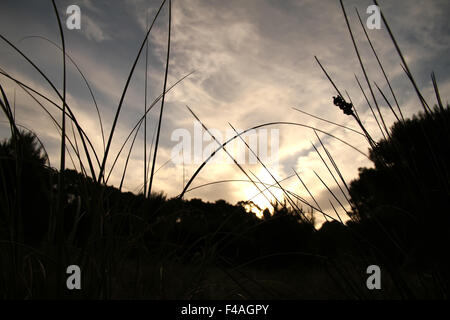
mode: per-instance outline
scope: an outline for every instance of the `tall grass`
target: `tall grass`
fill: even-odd
[[[351,28],[347,14],[342,0],[340,3],[350,37],[362,71],[378,114],[378,116],[374,113],[371,105],[357,77],[355,76],[359,87],[383,136],[383,140],[393,145],[406,169],[404,172],[392,171],[397,180],[412,184],[411,188],[406,187],[402,190],[398,190],[398,197],[407,196],[414,201],[425,202],[431,200],[420,187],[421,182],[418,177],[420,174],[413,161],[398,142],[391,137],[392,132],[388,129],[376,97],[373,91],[369,75],[363,62]],[[373,140],[367,130],[359,119],[351,110],[354,109],[353,103],[347,103],[339,90],[318,59],[316,59],[322,70],[343,101],[334,102],[348,115],[352,115],[367,137],[372,158],[382,168],[389,168],[390,165],[381,153],[380,145]],[[407,280],[409,276],[397,268],[395,263],[386,259],[386,253],[375,250],[372,258],[382,261],[387,269],[400,297],[411,298],[415,296],[413,287]],[[389,25],[382,11],[382,19],[402,63],[402,68],[409,79],[417,95],[425,113],[432,118],[438,116],[438,112],[433,112],[420,91]],[[402,111],[389,79],[377,54],[374,46],[362,22],[359,13],[356,11],[361,27],[370,46],[395,101],[399,114],[396,113],[388,99],[378,84],[374,83],[390,110],[396,119],[399,126],[405,121]],[[404,244],[398,243],[396,231],[389,231],[389,225],[374,217],[374,222],[380,230],[390,245],[404,256],[408,256]],[[426,141],[431,158],[430,164],[437,177],[446,177],[447,166],[437,161],[437,154],[441,154],[445,148],[440,150],[431,148],[432,144],[427,135],[427,131],[422,127],[422,132]],[[435,77],[433,72],[432,79],[438,105],[443,109]],[[359,212],[363,214],[364,209],[358,207],[356,203],[351,202],[353,212]],[[431,266],[433,277],[442,278],[443,274]],[[443,186],[449,183],[447,178],[441,178]],[[440,244],[429,242],[431,246],[440,246]],[[412,138],[408,138],[412,145],[416,142]],[[421,235],[416,234],[417,239],[423,239]],[[445,127],[441,127],[442,133],[446,131]],[[331,190],[327,188],[330,193],[337,200]],[[346,107],[350,107],[350,112],[346,112]],[[321,157],[323,163],[327,167],[325,160]],[[421,277],[418,270],[417,277]],[[439,297],[439,292],[434,293]],[[373,2],[378,5],[377,0]],[[440,210],[445,209],[441,206]]]
[[[105,298],[110,297],[111,271],[115,257],[109,255],[117,249],[117,240],[112,232],[117,226],[107,221],[109,219],[107,209],[104,205],[111,201],[104,188],[100,187],[100,183],[106,183],[105,176],[105,169],[114,134],[127,90],[144,47],[146,44],[146,66],[148,51],[148,36],[167,1],[162,2],[153,20],[146,33],[129,74],[118,105],[106,145],[104,140],[104,153],[100,162],[92,144],[66,100],[66,54],[64,36],[56,2],[52,1],[54,11],[56,15],[61,39],[61,47],[52,42],[57,47],[61,49],[63,60],[63,84],[61,94],[43,71],[22,51],[5,37],[1,34],[1,39],[27,61],[31,66],[35,68],[58,96],[61,102],[62,106],[47,97],[4,71],[1,73],[16,83],[41,106],[54,122],[61,134],[61,151],[59,176],[58,180],[57,205],[49,229],[50,234],[54,229],[56,237],[49,236],[57,249],[57,265],[50,267],[56,271],[55,288],[54,293],[47,293],[59,297],[64,287],[64,266],[68,261],[65,256],[80,261],[80,265],[91,272],[100,266],[100,279],[101,285],[94,289],[95,284],[87,294]],[[89,226],[85,229],[89,230],[86,236],[92,243],[81,246],[81,254],[74,254],[74,249],[65,234],[67,221],[65,221],[67,204],[67,188],[64,177],[66,170],[65,162],[66,152],[72,160],[72,154],[67,148],[65,141],[69,142],[79,162],[81,171],[86,173],[83,158],[79,151],[76,134],[72,130],[73,140],[70,139],[66,124],[66,116],[70,117],[71,125],[75,124],[79,138],[84,148],[84,154],[90,169],[90,176],[97,184],[85,184],[82,191],[82,198],[87,211],[83,213],[77,212],[71,232],[71,236],[80,231],[79,221],[83,216],[89,216]],[[162,120],[162,112],[166,92],[174,86],[167,88],[167,78],[169,63],[167,58],[165,79],[162,94],[151,106],[147,106],[147,91],[145,91],[144,117],[138,121],[136,135],[144,119],[144,129],[146,130],[147,114],[157,101],[162,100],[159,128]],[[1,106],[11,126],[13,136],[21,136],[18,130],[8,101],[2,87],[3,100]],[[59,109],[62,115],[61,125],[54,118],[46,107],[36,99],[36,95],[43,98]],[[100,114],[92,91],[87,80],[73,59],[69,57],[83,78],[90,92],[98,114],[103,138],[103,128]],[[151,182],[153,178],[159,134],[159,129],[152,167],[148,196],[151,196]],[[171,0],[168,5],[169,15],[169,35],[167,56],[170,52]],[[13,240],[13,253],[20,245],[20,241]],[[95,168],[91,161],[93,153],[99,167]],[[21,270],[20,266],[14,266],[14,270]],[[122,180],[126,176],[124,167]],[[88,272],[88,278],[95,275]],[[144,173],[144,185],[147,177]],[[144,167],[147,167],[146,160]],[[134,143],[134,138],[130,153]],[[14,230],[14,225],[10,226]]]

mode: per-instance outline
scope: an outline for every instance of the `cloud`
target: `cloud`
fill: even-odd
[[[99,42],[112,39],[111,38],[111,37],[104,32],[104,28],[100,25],[92,20],[89,16],[85,15],[83,17],[83,22],[82,28],[83,32],[87,38],[87,39],[92,40]]]

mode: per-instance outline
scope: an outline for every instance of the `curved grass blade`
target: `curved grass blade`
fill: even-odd
[[[299,112],[307,115],[313,118],[329,123],[342,128],[346,129],[363,136],[365,137],[366,136],[362,133],[354,129],[329,120],[319,117],[304,111],[294,107],[291,108]]]
[[[81,70],[78,65],[70,55],[66,52],[66,56],[75,67],[79,73],[85,83],[86,86],[89,92],[95,107],[97,114],[99,122],[101,133],[102,135],[103,149],[105,149],[105,141],[103,125],[101,116],[96,99],[93,93],[93,91],[87,79],[84,75],[84,74]],[[56,44],[56,43],[49,39],[43,36],[28,36],[23,38],[18,42],[20,42],[24,40],[31,39],[35,38],[44,40],[48,42],[53,45],[60,50],[62,50],[63,49]]]
[[[186,185],[182,193],[177,197],[181,199],[188,188],[195,178],[203,168],[214,155],[216,153],[226,146],[229,143],[235,139],[239,136],[248,132],[254,130],[264,127],[274,125],[292,125],[312,129],[327,135],[339,141],[365,156],[367,159],[369,156],[360,150],[349,143],[340,138],[336,137],[336,136],[325,131],[311,126],[293,122],[271,122],[269,123],[261,124],[245,130],[238,134],[232,137],[226,141],[207,158],[199,167],[192,176]]]

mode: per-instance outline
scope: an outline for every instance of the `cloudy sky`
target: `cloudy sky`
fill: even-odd
[[[170,160],[177,141],[172,141],[171,136],[178,128],[194,133],[194,118],[187,109],[187,104],[208,128],[225,137],[230,130],[229,122],[239,131],[270,122],[294,122],[314,127],[338,137],[367,154],[369,146],[361,135],[295,111],[292,107],[358,130],[357,124],[332,104],[332,96],[337,95],[313,57],[318,57],[342,92],[347,90],[364,124],[375,139],[382,138],[381,133],[355,80],[355,75],[360,79],[366,94],[370,96],[349,35],[339,2],[335,0],[172,0],[172,26],[168,86],[188,73],[196,71],[167,94],[163,117],[156,169],[163,166],[155,175],[153,189],[176,197],[199,164],[176,164]],[[57,0],[57,6],[63,23],[67,52],[76,63],[90,84],[101,114],[105,138],[109,136],[114,117],[126,80],[145,34],[147,18],[152,21],[161,3],[153,0]],[[430,104],[436,104],[429,73],[435,71],[445,103],[450,92],[450,83],[448,58],[450,54],[449,2],[445,0],[383,0],[380,4],[422,92]],[[0,6],[0,33],[20,49],[43,70],[58,90],[62,90],[62,53],[52,44],[39,36],[60,44],[57,21],[50,1],[16,0],[2,0]],[[325,189],[314,173],[318,173],[342,201],[335,183],[312,146],[320,146],[312,130],[292,125],[276,125],[263,128],[279,130],[278,161],[266,163],[278,180],[294,175],[293,168],[300,174],[324,210],[331,213],[330,200],[339,209],[337,202]],[[44,143],[53,167],[59,168],[60,137],[51,119],[30,96],[6,77],[0,75],[0,83],[15,106],[16,122],[34,131]],[[367,30],[391,80],[403,114],[408,118],[420,110],[418,99],[401,67],[399,58],[383,24],[380,30]],[[103,154],[102,134],[91,95],[76,68],[67,61],[67,100],[78,121],[91,140],[100,158]],[[107,165],[107,174],[122,144],[144,111],[145,53],[140,58],[126,95],[113,138]],[[148,67],[148,105],[162,92],[167,49],[168,7],[166,3],[149,37]],[[370,15],[365,12],[371,1],[345,0],[345,5],[354,34],[372,83],[376,82],[393,104],[393,99],[359,23],[355,9],[359,11],[364,23]],[[57,102],[61,103],[46,81],[22,58],[4,42],[0,40],[0,67],[10,75]],[[210,185],[187,193],[186,198],[197,197],[211,201],[224,199],[232,203],[251,199],[258,190],[249,182],[228,182]],[[370,166],[368,159],[362,154],[326,134],[318,133],[348,182],[355,178],[359,167]],[[142,126],[129,160],[124,189],[138,193],[144,188],[144,134]],[[193,183],[191,187],[222,180],[248,180],[234,163],[216,161],[205,166]],[[81,30],[68,30],[65,25],[68,5],[78,5],[81,10]],[[148,150],[156,129],[160,106],[158,102],[149,114],[147,126]],[[111,174],[109,184],[119,186],[130,141]],[[283,186],[310,201],[309,196],[295,176],[284,181]],[[245,164],[244,168],[266,183],[274,184],[269,174],[259,165]],[[395,118],[377,90],[376,93],[386,124],[391,125]],[[9,130],[3,113],[0,120],[1,138],[8,138]],[[55,107],[36,96],[60,122],[61,117]],[[258,205],[267,206],[266,199],[261,195],[253,199]],[[281,199],[281,191],[274,189],[273,194]],[[206,133],[204,146],[211,144]],[[66,166],[74,167],[69,157]]]

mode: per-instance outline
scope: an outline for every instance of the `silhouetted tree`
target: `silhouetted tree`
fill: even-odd
[[[0,198],[1,206],[0,219],[1,229],[5,237],[12,240],[29,243],[35,243],[42,240],[48,229],[51,201],[51,180],[52,170],[46,166],[48,160],[45,151],[38,141],[35,135],[29,132],[18,132],[20,133],[0,144]]]
[[[418,254],[424,258],[431,258],[446,262],[448,254],[446,253],[449,242],[450,220],[449,210],[450,206],[450,135],[449,131],[450,115],[450,107],[446,108],[434,108],[433,112],[426,114],[421,113],[411,119],[395,123],[390,132],[390,138],[380,140],[370,152],[370,158],[374,164],[374,168],[366,168],[360,169],[359,178],[351,183],[350,188],[351,200],[356,208],[353,212],[354,218],[367,226],[372,225],[371,231],[364,230],[382,242],[381,238],[388,239],[391,246],[396,245],[400,246],[407,256]]]

